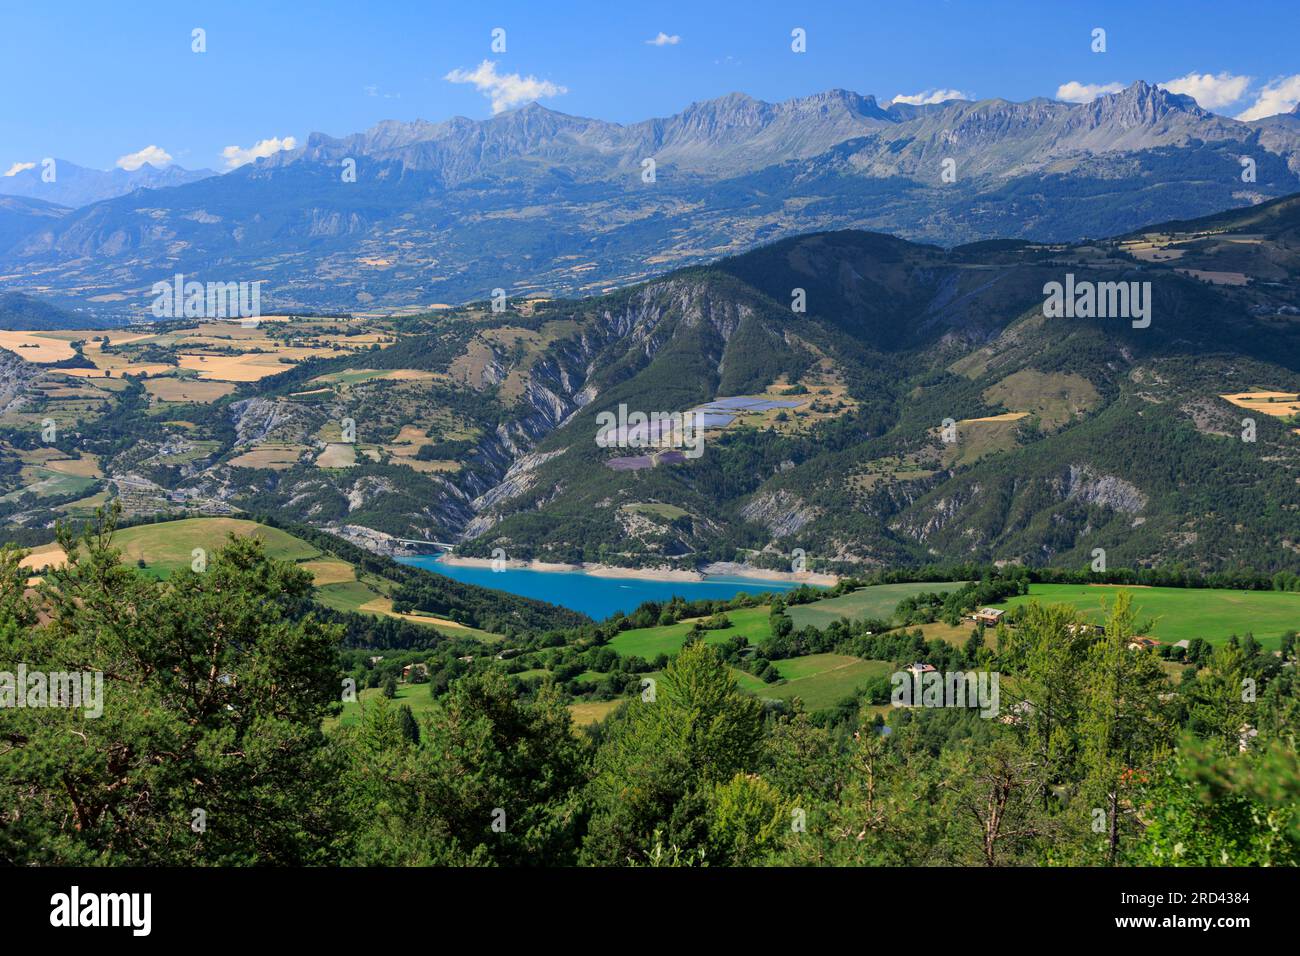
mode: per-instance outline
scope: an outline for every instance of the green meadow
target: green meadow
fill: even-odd
[[[774,664],[786,681],[775,684],[764,684],[748,675],[744,675],[762,686],[761,690],[754,690],[759,696],[781,700],[801,698],[808,711],[815,711],[831,707],[844,698],[851,696],[871,678],[891,674],[893,665],[884,661],[870,661],[842,654],[824,653],[778,661]]]
[[[1127,591],[1132,597],[1139,625],[1149,620],[1154,623],[1145,633],[1167,643],[1200,637],[1212,643],[1223,643],[1231,634],[1243,635],[1250,631],[1263,646],[1277,649],[1283,632],[1300,629],[1300,593],[1273,591],[1243,591],[1239,590],[1058,584],[1032,584],[1028,595],[1014,597],[1000,606],[1012,608],[1033,600],[1048,604],[1071,604],[1089,621],[1100,623],[1105,619],[1105,606],[1112,605],[1118,592]]]
[[[391,706],[408,705],[417,720],[434,707],[435,702],[432,697],[429,684],[398,683],[395,698],[389,702]],[[358,701],[344,703],[341,713],[336,717],[327,719],[322,726],[326,730],[355,725],[360,719],[363,706],[372,705],[382,694],[382,688],[367,688],[358,693]]]
[[[963,582],[926,582],[876,585],[859,589],[841,596],[803,605],[791,606],[788,611],[796,629],[811,626],[821,629],[843,617],[851,620],[872,619],[889,620],[900,601],[920,593],[953,591],[961,587]]]
[[[695,619],[689,619],[674,624],[623,631],[611,640],[609,646],[622,656],[638,656],[651,661],[661,652],[673,656],[681,649]],[[728,628],[706,631],[704,641],[710,644],[722,643],[737,635],[745,635],[751,644],[756,644],[770,636],[770,608],[765,605],[725,612],[731,623]]]
[[[853,656],[831,653],[823,653],[777,661],[773,663],[784,680],[769,684],[749,673],[736,668],[730,669],[741,689],[763,698],[787,701],[799,697],[810,712],[832,707],[844,698],[851,696],[871,678],[892,673],[892,665],[888,662],[861,659]],[[663,679],[663,672],[655,671],[641,676],[659,681]]]
[[[123,560],[134,564],[143,559],[146,572],[163,579],[177,569],[191,566],[193,549],[201,548],[210,554],[227,543],[227,535],[250,536],[262,541],[270,557],[295,562],[317,557],[320,551],[302,540],[284,531],[242,519],[219,517],[204,517],[139,525],[115,531],[112,544],[123,551]]]
[[[30,494],[40,498],[86,493],[97,484],[97,479],[88,477],[67,474],[41,467],[32,468],[34,480],[24,487],[0,497],[0,501],[15,501],[25,494]]]

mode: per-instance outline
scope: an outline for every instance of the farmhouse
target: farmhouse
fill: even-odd
[[[1137,636],[1128,645],[1129,649],[1149,649],[1160,645],[1164,642],[1145,636]]]
[[[974,614],[970,617],[975,623],[992,626],[997,624],[1003,616],[1005,612],[1000,609],[985,607]]]

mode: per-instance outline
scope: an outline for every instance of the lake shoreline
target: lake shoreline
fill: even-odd
[[[616,578],[666,582],[691,582],[696,583],[723,582],[732,578],[748,579],[752,581],[768,581],[796,586],[803,584],[831,588],[840,581],[837,575],[811,572],[786,572],[757,568],[733,562],[716,562],[706,566],[702,571],[665,568],[628,568],[589,562],[575,564],[533,561],[506,561],[505,570],[523,570],[544,572],[578,573],[601,578]],[[492,568],[494,559],[466,557],[443,554],[436,562],[450,566],[474,568]]]

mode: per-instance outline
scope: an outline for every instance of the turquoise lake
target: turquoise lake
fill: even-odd
[[[687,600],[728,599],[740,592],[757,593],[781,593],[794,589],[797,585],[781,582],[719,576],[699,582],[680,582],[645,579],[602,577],[578,571],[538,571],[523,569],[512,569],[496,572],[486,567],[471,567],[445,564],[435,555],[397,558],[400,563],[425,569],[463,582],[550,602],[584,613],[597,620],[602,620],[619,611],[630,612],[645,601],[666,601],[677,595]]]

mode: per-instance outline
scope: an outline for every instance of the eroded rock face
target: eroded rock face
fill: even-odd
[[[1064,479],[1064,498],[1088,504],[1102,506],[1128,514],[1137,514],[1147,505],[1147,496],[1132,483],[1113,475],[1096,475],[1088,465],[1071,465]]]
[[[748,520],[754,521],[768,528],[774,538],[783,538],[795,533],[816,519],[821,512],[789,491],[780,490],[757,495],[742,507],[741,513]]]
[[[384,477],[366,476],[355,481],[347,495],[349,513],[364,507],[377,496],[395,491],[393,483]]]
[[[229,412],[237,434],[236,447],[266,440],[272,433],[295,420],[295,409],[288,403],[259,398],[254,398],[232,403],[229,407]]]
[[[0,411],[16,410],[26,404],[23,394],[28,384],[43,373],[40,367],[7,350],[0,350]]]

